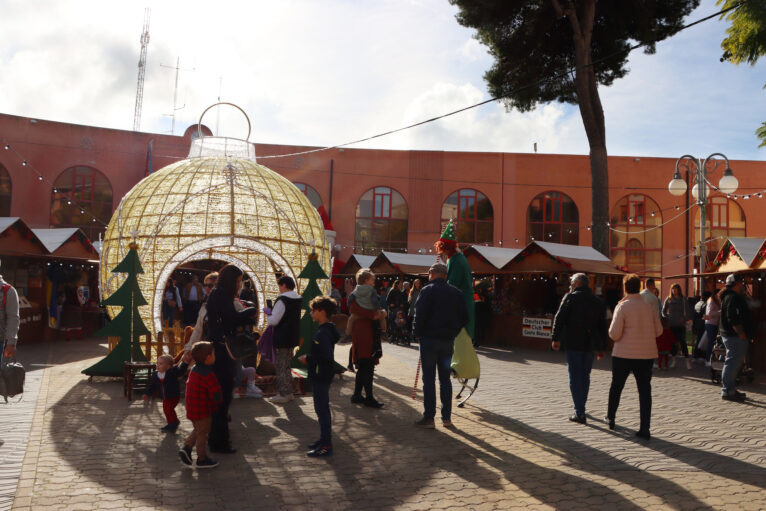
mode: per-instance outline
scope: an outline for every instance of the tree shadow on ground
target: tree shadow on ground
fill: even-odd
[[[465,441],[455,443],[453,436],[451,448],[458,450],[463,446],[471,446],[474,453],[478,453],[476,463],[487,464],[503,474],[506,481],[544,503],[558,508],[593,507],[592,497],[597,497],[600,504],[619,509],[640,509],[642,508],[602,482],[608,479],[616,479],[629,485],[636,486],[635,476],[643,471],[622,462],[617,474],[600,469],[598,461],[591,462],[585,461],[607,458],[614,464],[615,460],[605,453],[594,448],[559,435],[551,434],[534,429],[500,415],[474,407],[475,412],[471,411],[465,415],[482,435],[474,434],[465,428],[454,430],[454,436]],[[669,492],[673,492],[672,502],[678,505],[682,502],[695,504],[696,509],[708,507],[681,486],[648,473],[639,487],[648,493],[663,498]],[[393,393],[401,395],[407,391],[405,386],[378,376],[378,382]],[[482,438],[489,434],[501,439],[503,434],[511,434],[499,447]],[[591,473],[593,477],[583,476],[551,466],[558,464]],[[566,447],[577,447],[582,457],[573,456]],[[540,449],[550,458],[539,463],[531,459],[541,459]],[[495,426],[494,432],[487,432],[487,424]],[[446,442],[438,455],[445,456]]]
[[[655,437],[647,442],[637,438],[633,435],[633,431],[617,426],[615,430],[610,430],[600,423],[596,423],[588,422],[588,427],[599,429],[606,433],[633,443],[639,443],[644,447],[652,450],[708,473],[761,488],[766,490],[766,468],[722,454],[712,452],[694,448],[671,442]],[[745,445],[741,448],[731,448],[732,454],[738,454],[746,449]]]

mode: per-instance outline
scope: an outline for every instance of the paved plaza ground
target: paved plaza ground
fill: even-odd
[[[654,410],[651,442],[637,440],[638,406],[635,385],[629,380],[617,418],[617,429],[611,432],[603,422],[610,376],[608,359],[595,363],[587,426],[568,422],[571,406],[563,355],[552,352],[479,348],[482,371],[480,388],[464,409],[454,409],[454,429],[421,430],[412,425],[422,411],[422,393],[415,402],[411,397],[418,350],[387,345],[376,375],[377,398],[387,404],[381,411],[350,404],[353,380],[346,376],[331,389],[335,454],[328,459],[307,459],[303,447],[319,435],[310,395],[281,407],[259,399],[240,399],[233,402],[231,427],[236,454],[219,456],[221,467],[203,472],[182,466],[176,453],[191,424],[184,417],[178,435],[160,433],[163,420],[160,403],[125,400],[120,380],[89,381],[79,373],[107,351],[96,339],[22,346],[18,357],[29,370],[26,397],[20,402],[0,407],[0,509],[160,509],[165,510],[248,509],[516,509],[766,509],[766,387],[762,377],[744,388],[752,399],[743,404],[722,402],[704,367],[660,372],[653,380]],[[345,360],[349,345],[338,345],[336,359]]]

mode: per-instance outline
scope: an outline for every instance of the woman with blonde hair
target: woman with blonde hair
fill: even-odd
[[[609,330],[609,336],[614,342],[612,357],[612,380],[609,393],[608,410],[606,418],[610,429],[614,429],[616,414],[619,405],[621,394],[628,376],[632,372],[638,386],[640,410],[640,429],[635,433],[638,437],[649,440],[652,399],[651,388],[652,364],[658,356],[656,338],[664,331],[659,316],[651,305],[647,304],[640,295],[640,279],[638,275],[630,274],[625,276],[623,282],[625,297],[617,304]]]

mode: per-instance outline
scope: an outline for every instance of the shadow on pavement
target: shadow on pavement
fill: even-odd
[[[504,432],[514,434],[510,442],[504,442],[509,448],[502,449],[463,429],[452,430],[458,438],[443,435],[436,457],[441,458],[452,455],[470,457],[472,465],[486,464],[503,473],[507,482],[516,486],[529,495],[546,504],[559,508],[571,508],[586,502],[574,502],[571,492],[579,491],[588,496],[600,496],[602,504],[621,509],[642,509],[637,505],[607,486],[593,479],[573,474],[529,460],[515,453],[517,447],[526,452],[541,448],[551,455],[564,458],[563,463],[567,465],[582,465],[581,460],[570,456],[541,432],[525,426],[505,417],[474,407],[477,418],[474,422],[477,430],[483,429],[489,424],[500,427]],[[406,395],[409,389],[398,383],[378,376],[377,382],[395,394]],[[679,498],[706,507],[680,486],[670,483],[679,493]],[[627,483],[632,484],[632,477],[640,471],[626,464],[625,470],[629,470],[630,476],[626,475]],[[651,484],[668,483],[659,477],[654,477]],[[593,455],[604,454],[579,443],[582,448],[591,450]],[[413,434],[418,433],[411,424],[404,423],[403,427],[413,429]],[[464,415],[471,420],[474,413]],[[581,470],[589,470],[584,465]],[[421,450],[427,447],[421,444]]]

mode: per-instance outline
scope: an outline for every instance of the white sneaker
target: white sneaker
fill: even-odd
[[[710,361],[706,360],[705,362],[705,366],[706,368],[710,368],[712,364],[711,363]]]
[[[268,399],[272,403],[280,404],[284,404],[289,402],[292,400],[292,396],[283,396],[279,394]]]
[[[655,361],[653,365],[653,369],[658,369],[659,367],[657,362]]]
[[[671,357],[670,363],[668,367],[670,369],[675,368],[676,364],[676,357],[672,357],[671,355],[670,359]]]
[[[686,362],[686,368],[687,370],[691,370],[692,369],[692,365],[691,360],[690,358],[685,358]]]

